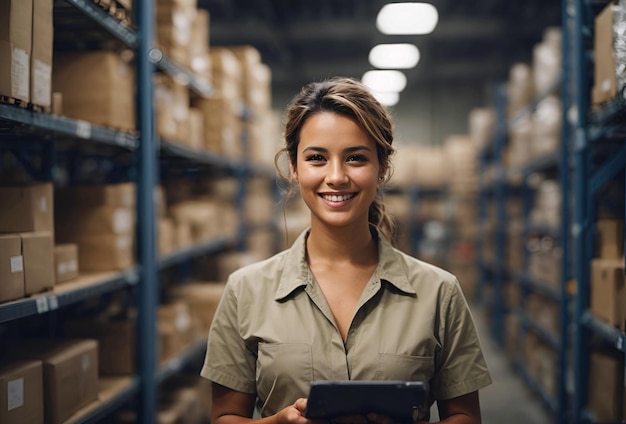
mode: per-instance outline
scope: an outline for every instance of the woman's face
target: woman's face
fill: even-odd
[[[297,160],[295,165],[291,165],[292,176],[299,185],[303,199],[312,213],[312,224],[318,222],[329,227],[367,226],[369,207],[375,197],[379,178],[384,172],[378,161],[376,145],[353,120],[331,112],[321,112],[309,117],[301,129],[300,140],[297,150]]]

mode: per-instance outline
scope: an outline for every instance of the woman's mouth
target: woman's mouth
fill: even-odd
[[[357,195],[353,193],[351,194],[335,195],[321,194],[320,196],[325,200],[331,202],[343,202],[351,199]]]

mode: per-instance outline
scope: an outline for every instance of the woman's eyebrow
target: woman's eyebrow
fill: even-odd
[[[327,153],[328,151],[326,148],[314,146],[309,146],[303,149],[303,153],[309,151],[320,152]]]
[[[367,146],[363,145],[360,145],[356,146],[352,146],[345,149],[344,150],[345,153],[349,153],[362,150],[371,151],[371,150],[372,149]],[[328,153],[328,149],[322,147],[314,146],[309,146],[303,149],[303,153],[309,151]]]

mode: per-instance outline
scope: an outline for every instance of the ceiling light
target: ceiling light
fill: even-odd
[[[401,92],[406,87],[407,81],[406,77],[402,72],[395,70],[372,70],[365,73],[362,78],[362,82],[374,92]]]
[[[386,106],[393,106],[397,104],[400,96],[398,92],[382,92],[372,91],[372,93],[377,100],[382,104]]]
[[[438,19],[438,14],[437,10],[432,4],[424,3],[391,3],[383,6],[377,16],[376,25],[381,33],[391,35],[410,35],[415,34],[419,35],[431,33],[437,25]]]
[[[384,69],[407,69],[414,68],[420,60],[420,54],[418,49],[415,45],[406,43],[399,43],[397,44],[382,44],[374,46],[369,53],[369,61],[372,66]]]

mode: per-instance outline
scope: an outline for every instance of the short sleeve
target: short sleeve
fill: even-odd
[[[241,337],[240,328],[240,320],[237,290],[237,286],[230,278],[226,285],[224,293],[217,308],[209,333],[205,361],[200,374],[207,379],[237,391],[248,393],[256,393],[255,379],[256,375],[256,354],[248,349],[245,340]]]
[[[435,362],[436,368],[435,377],[432,383],[431,389],[436,399],[449,399],[464,395],[480,389],[492,383],[470,310],[456,278],[451,284],[446,284],[441,303],[439,336],[441,341],[441,349],[436,355]]]

